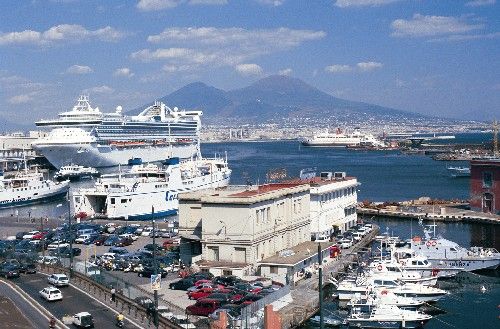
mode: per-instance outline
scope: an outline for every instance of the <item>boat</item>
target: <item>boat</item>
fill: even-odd
[[[382,288],[390,291],[399,296],[407,297],[411,297],[418,301],[427,302],[433,302],[438,300],[449,293],[441,289],[414,283],[406,283],[399,280],[386,279],[383,277],[367,277],[359,276],[353,280],[349,279],[344,280],[336,284],[336,293],[338,296],[339,300],[348,301],[356,297],[356,294],[365,294],[372,289],[377,289]]]
[[[381,288],[383,289],[372,289],[365,294],[356,294],[354,298],[351,299],[347,305],[350,307],[369,307],[380,304],[393,305],[403,309],[409,309],[416,310],[426,303],[411,297],[400,296],[391,291],[387,289]]]
[[[168,107],[163,102],[155,102],[150,106],[146,107],[140,114],[133,116],[123,115],[121,105],[112,113],[102,113],[98,107],[92,108],[88,96],[82,95],[78,100],[76,105],[69,111],[60,113],[57,119],[41,120],[36,122],[37,127],[52,128],[47,137],[39,139],[33,143],[33,148],[45,156],[49,162],[57,168],[69,163],[89,167],[109,167],[128,164],[128,159],[141,158],[143,162],[151,162],[160,161],[168,157],[178,157],[182,159],[188,159],[198,154],[202,111],[191,111]]]
[[[451,167],[447,167],[447,169],[452,177],[458,178],[463,177],[470,177],[471,175],[471,171],[469,167],[457,167],[449,166]]]
[[[73,194],[72,205],[76,214],[80,214],[84,217],[112,219],[128,219],[133,220],[150,219],[154,216],[163,217],[176,214],[178,209],[178,194],[203,189],[213,189],[225,187],[229,184],[231,172],[227,164],[227,159],[217,158],[208,159],[199,157],[195,159],[182,161],[178,158],[170,158],[165,165],[145,164],[134,166],[127,172],[119,172],[111,174],[102,175],[91,188],[81,188]],[[154,206],[154,215],[150,212]]]
[[[69,190],[69,181],[55,182],[51,180],[45,179],[43,174],[37,171],[31,172],[26,169],[22,171],[17,172],[13,178],[5,178],[3,172],[0,170],[0,208],[5,208],[21,206],[53,200],[60,198],[67,194]]]
[[[323,316],[323,321],[324,325],[332,327],[340,326],[342,323],[342,321],[326,315]],[[319,325],[320,323],[320,316],[318,315],[309,319],[310,322],[316,325]]]
[[[436,285],[437,281],[437,277],[430,274],[423,276],[419,271],[415,271],[407,270],[401,264],[392,259],[387,260],[385,259],[378,260],[378,259],[371,262],[368,267],[369,272],[366,275],[381,276],[388,279],[400,280],[404,282],[413,283],[417,283],[432,286]]]
[[[417,254],[425,256],[431,262],[433,267],[439,269],[444,269],[452,267],[461,268],[465,271],[473,271],[487,269],[497,269],[500,265],[500,253],[494,248],[472,247],[468,250],[454,242],[441,237],[437,237],[435,232],[436,224],[424,226],[424,238],[416,236],[407,242],[409,248]],[[433,235],[431,237],[431,231],[433,231]]]
[[[382,148],[386,146],[384,142],[377,139],[371,134],[361,133],[357,128],[351,133],[343,133],[340,127],[335,133],[331,133],[328,131],[316,134],[311,137],[307,138],[301,138],[300,141],[303,146],[318,147],[378,147]]]
[[[137,165],[141,165],[142,163],[142,159],[140,158],[134,157],[136,158],[132,158],[128,160],[128,165],[130,166]]]
[[[77,165],[67,165],[61,167],[58,172],[54,175],[54,179],[61,181],[65,180],[76,181],[81,179],[85,179],[99,176],[100,174],[95,168],[89,167],[85,167]]]
[[[347,319],[346,319],[350,327],[369,328],[421,328],[433,317],[415,310],[409,310],[401,309],[393,305],[379,304],[373,306],[368,310],[358,307],[353,307]]]

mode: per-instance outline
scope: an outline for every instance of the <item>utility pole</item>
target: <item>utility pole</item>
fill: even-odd
[[[45,265],[45,236],[46,235],[42,235],[41,241],[42,249],[42,267],[46,266]],[[43,217],[40,217],[40,230],[42,233],[43,234]]]
[[[153,267],[155,278],[157,274],[158,276],[158,270],[156,258],[156,241],[155,237],[156,233],[154,211],[154,206],[152,206],[152,223],[153,231],[152,229],[153,241]],[[154,291],[154,303],[153,322],[156,328],[158,328],[159,323],[158,316],[158,292],[156,288]]]
[[[67,197],[68,205],[68,209],[69,235],[69,242],[70,256],[69,271],[69,275],[71,279],[73,272],[72,266],[73,260],[73,244],[72,225],[70,203],[70,193],[68,189],[68,195],[67,193],[68,199]]]
[[[499,156],[498,141],[498,134],[499,126],[497,120],[494,120],[493,125],[493,153],[494,157],[498,157]]]
[[[322,260],[321,247],[321,243],[318,243],[318,252],[319,272],[319,283],[318,287],[319,295],[319,303],[320,323],[320,329],[324,329],[323,307],[323,285],[322,274],[323,276],[322,269]]]

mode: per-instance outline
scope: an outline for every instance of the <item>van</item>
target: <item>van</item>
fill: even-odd
[[[96,234],[97,233],[96,230],[87,228],[88,229],[81,229],[77,231],[77,235],[79,236],[86,235]]]
[[[354,232],[352,236],[353,236],[354,241],[360,241],[364,236],[365,235],[361,232]]]
[[[188,306],[186,309],[186,313],[188,314],[202,316],[207,316],[222,306],[220,301],[212,299],[204,298],[206,299],[200,299],[193,305]]]

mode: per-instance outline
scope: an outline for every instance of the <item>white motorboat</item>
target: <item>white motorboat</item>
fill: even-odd
[[[400,280],[404,282],[413,283],[417,283],[430,286],[433,286],[437,284],[437,277],[429,275],[427,276],[422,276],[419,272],[415,271],[409,271],[403,268],[401,264],[393,260],[387,260],[384,259],[380,260],[376,260],[370,263],[368,267],[370,272],[366,275],[372,275],[378,277],[382,276],[387,279]]]
[[[326,315],[323,316],[323,321],[324,325],[332,327],[339,326],[342,324],[342,321]],[[320,323],[320,316],[318,315],[309,319],[310,322],[316,325],[319,325]]]
[[[102,175],[92,188],[81,188],[73,194],[73,205],[75,213],[85,217],[116,219],[123,218],[133,220],[138,220],[154,217],[163,217],[177,213],[178,207],[178,194],[203,189],[212,189],[226,187],[229,183],[231,172],[227,165],[227,159],[218,158],[208,159],[201,158],[180,162],[178,158],[172,158],[167,161],[166,166],[147,164],[133,166],[130,172]],[[152,206],[156,212],[151,214]]]
[[[58,172],[54,175],[54,179],[60,181],[69,179],[70,181],[74,181],[89,178],[96,177],[100,175],[98,171],[95,168],[76,165],[67,165],[61,167]]]
[[[450,278],[453,277],[465,269],[461,267],[455,267],[435,266],[426,257],[421,255],[417,255],[414,251],[408,248],[395,248],[395,247],[391,249],[391,259],[400,264],[403,269],[407,271],[411,271],[420,273],[424,277]]]
[[[420,302],[433,302],[438,300],[449,293],[441,289],[420,284],[411,283],[407,283],[397,280],[384,279],[384,278],[365,277],[361,276],[354,280],[344,280],[337,284],[337,292],[339,300],[343,300],[347,301],[356,297],[356,294],[365,294],[374,289],[383,288],[390,291],[399,296],[407,297],[411,297]]]
[[[421,327],[433,317],[431,316],[415,310],[407,310],[401,309],[393,305],[379,304],[372,307],[367,311],[362,308],[356,307],[352,308],[347,321],[351,327],[370,328],[417,328]]]
[[[463,177],[470,177],[471,175],[471,169],[468,167],[455,167],[449,166],[451,167],[447,167],[447,169],[452,177],[458,178]]]
[[[368,134],[362,133],[356,128],[352,133],[343,133],[341,129],[337,129],[336,133],[325,132],[316,134],[309,138],[301,138],[300,141],[304,146],[317,147],[345,147],[349,146],[362,147],[386,147],[385,143],[375,138],[372,134]]]
[[[43,174],[37,171],[31,172],[26,170],[17,172],[13,178],[5,178],[3,172],[0,171],[0,208],[4,208],[20,206],[53,200],[61,197],[67,194],[69,189],[69,181],[58,182],[54,182],[51,180],[45,179]]]
[[[363,307],[372,306],[380,304],[394,305],[399,307],[403,309],[416,309],[425,304],[422,300],[418,300],[414,298],[397,295],[392,291],[388,289],[382,288],[375,288],[365,294],[357,294],[354,298],[349,301],[348,306],[351,307]]]
[[[425,239],[417,236],[411,239],[408,246],[417,254],[425,256],[432,264],[435,268],[453,268],[451,267],[461,268],[465,271],[472,271],[486,269],[497,269],[500,265],[500,254],[497,250],[493,248],[473,247],[469,249],[464,248],[454,242],[441,237],[436,237],[435,230],[436,224],[426,226],[428,227],[424,228]],[[429,235],[432,229],[434,232],[433,236]]]

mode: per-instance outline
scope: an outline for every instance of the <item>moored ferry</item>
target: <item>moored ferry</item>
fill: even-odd
[[[328,132],[328,131],[313,135],[312,137],[307,138],[301,138],[300,141],[304,146],[317,147],[386,147],[385,143],[377,139],[371,134],[365,134],[356,129],[351,133],[343,133],[341,129],[337,129],[336,133],[332,133]]]

